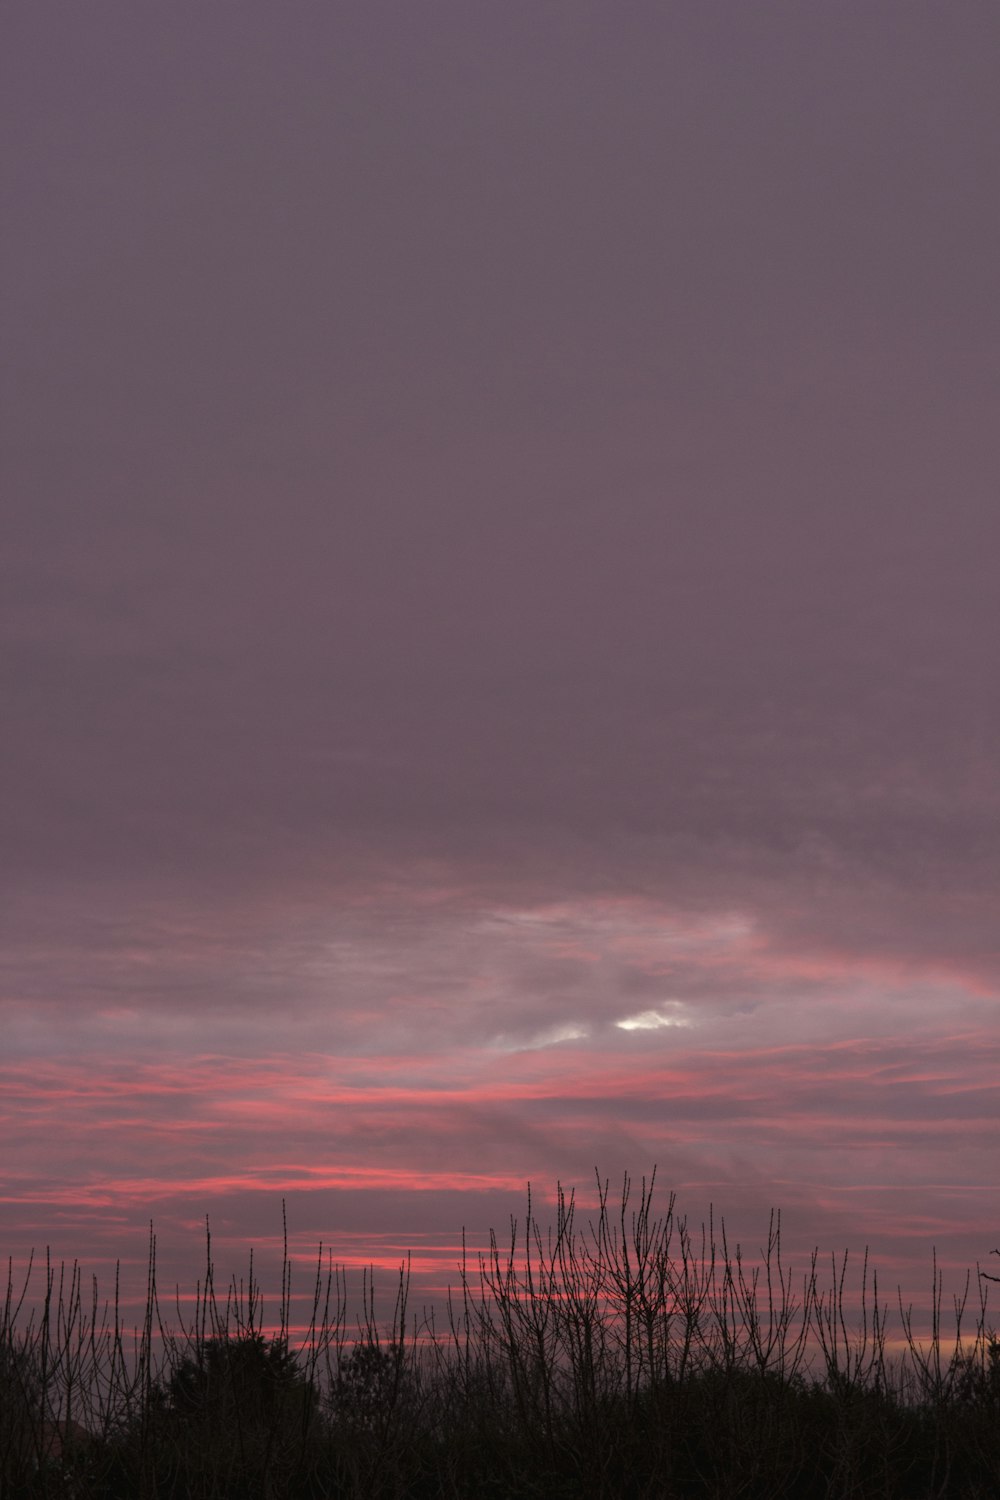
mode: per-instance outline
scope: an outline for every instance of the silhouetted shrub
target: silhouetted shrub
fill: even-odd
[[[43,1413],[41,1395],[41,1377],[30,1345],[23,1339],[15,1338],[12,1329],[6,1329],[7,1335],[0,1344],[0,1472],[23,1471],[40,1462],[44,1455]]]
[[[261,1332],[208,1339],[171,1371],[166,1383],[169,1415],[186,1424],[215,1424],[239,1421],[249,1427],[273,1428],[306,1425],[315,1411],[317,1392],[300,1368],[297,1356],[279,1339],[268,1340]]]

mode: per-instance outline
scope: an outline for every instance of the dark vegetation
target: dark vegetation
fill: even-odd
[[[441,1320],[407,1310],[408,1275],[402,1267],[393,1314],[385,1327],[377,1320],[372,1280],[365,1277],[360,1318],[350,1323],[343,1273],[318,1261],[309,1327],[292,1340],[290,1263],[286,1248],[277,1326],[268,1326],[251,1256],[249,1277],[217,1294],[209,1236],[206,1270],[188,1315],[160,1303],[152,1240],[144,1326],[126,1334],[118,1303],[85,1296],[79,1270],[46,1265],[43,1293],[33,1305],[11,1269],[0,1321],[0,1500],[267,1500],[371,1497],[382,1500],[504,1500],[509,1497],[652,1500],[917,1500],[1000,1497],[1000,1345],[987,1320],[985,1272],[970,1309],[970,1282],[944,1319],[942,1281],[934,1266],[930,1336],[919,1339],[910,1308],[884,1303],[866,1260],[852,1284],[845,1256],[832,1260],[827,1280],[817,1257],[796,1277],[783,1259],[778,1218],[752,1262],[712,1222],[694,1236],[670,1205],[658,1215],[645,1182],[633,1204],[629,1181],[615,1206],[604,1187],[597,1216],[580,1227],[572,1199],[560,1196],[555,1227],[544,1234],[530,1214],[472,1267],[467,1263]]]

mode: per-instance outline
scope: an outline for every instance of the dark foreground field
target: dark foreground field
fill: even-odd
[[[985,1277],[942,1319],[940,1283],[935,1272],[931,1336],[921,1342],[904,1307],[884,1304],[866,1267],[849,1283],[845,1257],[831,1262],[824,1280],[817,1258],[793,1280],[783,1260],[777,1219],[760,1256],[750,1262],[710,1225],[693,1237],[672,1206],[655,1216],[649,1187],[632,1196],[627,1182],[622,1197],[579,1228],[571,1199],[561,1201],[555,1226],[544,1234],[530,1214],[465,1275],[441,1321],[408,1315],[404,1270],[390,1327],[377,1324],[368,1281],[361,1318],[350,1322],[343,1276],[319,1262],[310,1327],[293,1340],[288,1256],[275,1328],[266,1324],[255,1274],[217,1291],[208,1241],[206,1272],[190,1315],[160,1304],[152,1250],[144,1327],[126,1333],[115,1307],[84,1299],[77,1270],[47,1268],[48,1296],[31,1306],[11,1277],[0,1323],[0,1500],[66,1497],[75,1500],[280,1500],[284,1497],[485,1500],[507,1497],[632,1497],[636,1500],[793,1500],[1000,1496],[1000,1346],[987,1321]]]

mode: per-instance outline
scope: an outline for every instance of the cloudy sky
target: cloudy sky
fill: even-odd
[[[891,1276],[927,1281],[932,1244],[962,1269],[1000,1243],[1000,297],[1000,10],[967,0],[770,0],[233,2],[15,1],[4,8],[2,727],[0,734],[0,1249],[20,1257],[32,1243],[95,1265],[141,1255],[150,1217],[178,1267],[205,1213],[232,1248],[274,1239],[284,1194],[296,1242],[391,1264],[409,1246],[427,1286],[450,1279],[461,1226],[502,1225],[525,1191],[653,1168],[696,1220],[711,1203],[758,1235],[773,1204],[797,1245],[872,1245]]]

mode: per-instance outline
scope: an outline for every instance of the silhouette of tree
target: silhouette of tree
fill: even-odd
[[[280,1339],[267,1340],[263,1334],[253,1333],[235,1337],[220,1337],[207,1340],[171,1372],[167,1385],[168,1408],[175,1417],[187,1422],[236,1423],[248,1427],[273,1427],[308,1421],[316,1400],[316,1390],[301,1369],[297,1358]]]
[[[394,1345],[387,1349],[373,1342],[363,1342],[356,1345],[349,1355],[342,1359],[331,1393],[331,1406],[336,1419],[351,1426],[372,1429],[383,1424],[395,1408],[400,1392],[402,1374],[399,1349]]]
[[[147,1429],[141,1439],[146,1467],[166,1493],[206,1493],[227,1500],[252,1500],[281,1492],[281,1484],[294,1486],[308,1467],[318,1433],[319,1392],[283,1339],[268,1339],[257,1331],[222,1335],[199,1342],[172,1368],[146,1405]]]
[[[42,1455],[42,1436],[43,1416],[42,1381],[32,1349],[24,1342],[17,1342],[12,1338],[4,1338],[0,1344],[0,1476],[11,1474],[33,1459],[37,1461]],[[4,1487],[0,1478],[0,1491]]]

